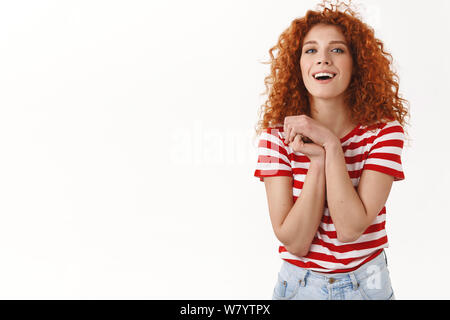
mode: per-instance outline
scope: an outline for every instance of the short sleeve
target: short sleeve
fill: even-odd
[[[292,170],[289,158],[289,153],[282,137],[282,128],[279,129],[275,128],[269,128],[261,133],[258,145],[258,158],[255,173],[254,171],[254,176],[260,178],[260,182],[265,177],[284,176],[288,176],[292,177]]]
[[[394,181],[404,180],[404,174],[402,166],[401,156],[405,139],[404,130],[398,121],[393,121],[384,125],[378,133],[372,145],[363,169],[378,171],[390,175],[394,177]]]

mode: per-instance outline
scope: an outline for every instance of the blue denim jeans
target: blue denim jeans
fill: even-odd
[[[351,272],[343,273],[328,274],[316,272],[296,266],[283,260],[281,268],[278,274],[278,278],[274,289],[272,299],[275,300],[395,300],[394,294],[391,284],[389,273],[387,266],[387,258],[384,250],[377,257],[361,266],[356,270]]]

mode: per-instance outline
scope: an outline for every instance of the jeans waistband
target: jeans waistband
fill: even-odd
[[[387,267],[387,259],[384,249],[380,254],[373,259],[359,267],[358,269],[350,272],[329,274],[317,272],[302,268],[283,260],[283,267],[288,273],[290,277],[294,277],[300,280],[301,285],[305,285],[307,278],[310,280],[322,282],[329,284],[333,284],[334,282],[349,281],[356,285],[363,280],[369,277],[375,273]]]

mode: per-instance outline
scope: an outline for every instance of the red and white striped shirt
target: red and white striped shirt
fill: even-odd
[[[383,207],[376,218],[359,239],[350,243],[342,243],[337,240],[336,230],[332,220],[325,200],[324,210],[321,222],[311,245],[309,253],[305,256],[299,257],[287,251],[283,244],[279,244],[279,252],[281,259],[303,268],[315,271],[327,273],[349,272],[355,270],[363,264],[371,260],[381,253],[382,249],[388,247],[388,240],[385,228],[386,216],[386,207]],[[375,130],[368,131],[366,126],[359,125],[341,139],[342,148],[344,152],[348,172],[354,187],[357,188],[363,170],[375,170],[393,176],[395,181],[404,180],[404,175],[401,160],[401,155],[405,139],[404,130],[397,120],[386,123],[380,123]],[[283,176],[289,176],[293,178],[293,202],[300,196],[305,178],[311,161],[303,153],[295,152],[282,139],[283,126],[267,129],[260,135],[257,166],[253,175],[263,181],[264,177]]]

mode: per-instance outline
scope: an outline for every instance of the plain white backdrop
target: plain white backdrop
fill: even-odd
[[[253,174],[257,160],[254,128],[260,106],[264,101],[264,77],[269,73],[269,50],[294,19],[315,8],[318,1],[206,1],[0,1],[0,299],[270,299],[281,262],[270,223],[264,186]],[[393,287],[398,299],[448,299],[449,232],[450,218],[449,202],[450,178],[448,141],[449,137],[450,47],[448,40],[450,2],[446,0],[421,1],[359,0],[356,4],[365,21],[371,25],[394,58],[394,67],[399,74],[401,95],[410,101],[411,126],[407,128],[412,141],[405,147],[402,160],[406,179],[394,184],[387,206],[387,228],[390,245],[387,251]]]

